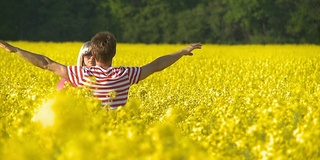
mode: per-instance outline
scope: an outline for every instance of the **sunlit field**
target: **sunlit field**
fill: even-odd
[[[91,93],[83,88],[74,88],[67,86],[63,91],[57,91],[56,86],[60,78],[49,72],[36,67],[25,61],[17,55],[0,50],[1,59],[0,64],[0,159],[6,160],[17,159],[85,159],[120,159],[176,160],[231,159],[320,159],[320,46],[312,45],[249,45],[229,46],[204,44],[201,50],[194,50],[194,56],[186,56],[170,67],[153,75],[133,86],[130,90],[128,105],[117,110],[111,110],[101,107],[100,102],[91,97]],[[141,66],[150,62],[160,56],[181,49],[186,45],[166,45],[118,44],[117,53],[113,62],[113,66]],[[10,42],[14,45],[34,52],[43,54],[58,62],[68,65],[75,65],[82,42],[64,43],[34,42]]]

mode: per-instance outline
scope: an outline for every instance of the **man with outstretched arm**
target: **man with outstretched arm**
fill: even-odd
[[[111,110],[120,106],[124,106],[127,102],[129,89],[132,84],[135,84],[151,75],[168,67],[185,55],[193,55],[192,52],[195,49],[201,49],[201,43],[194,43],[189,45],[183,49],[170,54],[162,56],[147,64],[141,67],[112,67],[112,60],[116,53],[116,44],[117,42],[113,34],[109,32],[99,32],[91,39],[92,45],[92,55],[96,62],[96,66],[87,67],[83,66],[67,66],[54,61],[43,55],[30,52],[11,45],[0,39],[0,47],[6,50],[6,51],[15,53],[22,57],[22,58],[36,66],[53,72],[60,77],[68,79],[74,86],[85,86],[92,90],[95,97],[97,97],[102,103],[104,105],[110,106]]]

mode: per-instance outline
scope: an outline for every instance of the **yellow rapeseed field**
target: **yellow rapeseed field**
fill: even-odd
[[[131,88],[128,105],[117,110],[109,110],[101,107],[98,101],[85,89],[68,87],[62,91],[55,90],[59,78],[52,73],[35,67],[15,54],[0,50],[1,61],[0,84],[0,159],[8,160],[19,159],[74,159],[78,160],[97,159],[140,159],[169,160],[200,159],[320,159],[320,45],[218,45],[204,44],[201,50],[195,50],[192,57],[186,56],[172,66],[147,78]],[[160,56],[180,49],[186,45],[172,45],[118,44],[116,56],[113,63],[114,66],[141,66]],[[41,42],[29,42],[19,41],[11,44],[37,53],[41,53],[62,64],[75,65],[78,53],[82,43],[78,42],[59,43]]]

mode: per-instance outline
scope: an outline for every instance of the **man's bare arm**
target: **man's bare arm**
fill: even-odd
[[[181,50],[168,55],[163,56],[156,59],[150,63],[142,67],[141,76],[140,75],[140,80],[142,80],[146,78],[152,74],[156,72],[160,71],[170,66],[180,59],[182,56],[187,55],[193,55],[191,52],[195,49],[201,49],[201,43],[194,43]]]
[[[6,51],[16,53],[24,59],[29,62],[36,66],[53,72],[59,76],[63,78],[68,78],[66,66],[56,62],[47,57],[43,55],[38,54],[27,51],[13,46],[4,41],[0,40],[0,47],[6,50]]]

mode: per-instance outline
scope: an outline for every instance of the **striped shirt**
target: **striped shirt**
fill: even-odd
[[[120,106],[124,106],[126,104],[128,97],[129,87],[133,84],[138,83],[140,79],[141,69],[140,67],[117,67],[119,68],[109,67],[107,70],[99,66],[88,67],[74,66],[67,66],[69,81],[75,86],[85,86],[89,88],[93,91],[94,96],[101,100],[103,105],[107,105],[114,109]]]

